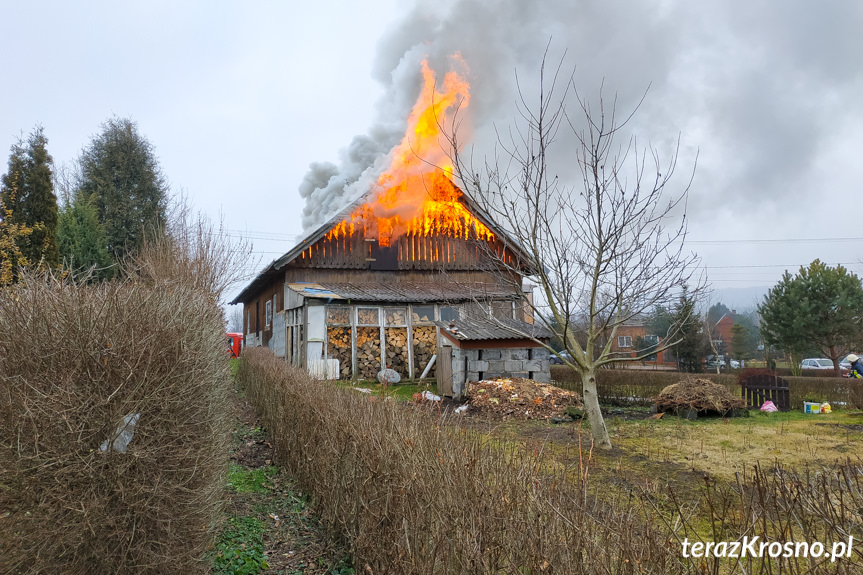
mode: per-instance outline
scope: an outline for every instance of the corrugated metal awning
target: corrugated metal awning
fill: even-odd
[[[365,302],[396,303],[443,303],[450,302],[455,303],[475,300],[502,299],[515,299],[519,296],[503,286],[497,284],[477,283],[420,283],[395,282],[388,284],[338,283],[323,282],[319,283],[292,283],[287,286],[304,297],[315,299],[339,299]]]
[[[467,316],[453,321],[439,321],[435,323],[441,328],[441,333],[461,341],[500,340],[539,339],[547,339],[551,337],[551,332],[542,326],[512,319],[504,319],[489,317]]]

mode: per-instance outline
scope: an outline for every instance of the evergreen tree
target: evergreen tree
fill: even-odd
[[[809,349],[817,349],[822,356],[833,359],[837,374],[839,357],[858,340],[863,322],[859,311],[863,308],[863,287],[858,277],[841,266],[832,268],[816,259],[808,268],[801,268],[798,274],[792,277],[787,271],[779,283],[772,288],[758,308],[761,318],[761,332],[767,344],[777,345],[792,355],[795,364]]]
[[[680,341],[676,347],[679,367],[682,371],[693,372],[701,372],[701,361],[705,351],[704,335],[701,318],[695,309],[697,304],[696,298],[684,288],[674,309],[674,320],[679,333]]]
[[[76,193],[72,198],[68,198],[64,206],[60,209],[57,238],[65,265],[75,273],[90,274],[92,279],[110,279],[114,273],[113,262],[107,248],[107,240],[104,229],[99,221],[97,208],[93,197],[88,198]]]
[[[731,332],[730,350],[733,358],[746,360],[752,357],[750,348],[749,347],[749,330],[739,322],[732,325]]]
[[[148,234],[159,234],[163,231],[168,192],[168,185],[158,165],[153,147],[147,139],[138,132],[137,124],[128,119],[114,117],[103,124],[101,133],[94,138],[89,147],[85,149],[80,159],[81,181],[78,192],[82,197],[93,198],[107,241],[107,249],[114,259],[119,259],[140,247]]]
[[[707,320],[712,330],[721,318],[731,312],[727,306],[720,302],[718,302],[710,307],[707,314]]]
[[[37,127],[31,134],[27,141],[20,140],[12,146],[8,171],[2,178],[0,185],[0,198],[6,211],[3,218],[8,218],[10,223],[29,229],[31,233],[20,237],[19,251],[28,261],[30,265],[44,265],[50,268],[59,268],[60,256],[56,240],[56,233],[58,214],[57,198],[54,192],[52,170],[53,160],[47,151],[47,140],[41,127]]]
[[[23,255],[20,247],[29,237],[32,230],[20,224],[12,222],[12,208],[7,206],[14,206],[17,202],[17,172],[11,172],[11,177],[3,181],[9,185],[4,185],[3,193],[0,193],[0,286],[5,286],[17,281],[20,269],[29,265],[27,258]]]

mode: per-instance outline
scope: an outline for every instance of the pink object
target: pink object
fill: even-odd
[[[778,409],[772,401],[768,400],[762,404],[762,405],[760,409],[761,411],[768,412],[776,412],[779,410]]]

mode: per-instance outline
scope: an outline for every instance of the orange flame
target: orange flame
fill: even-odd
[[[470,213],[460,201],[461,193],[451,182],[453,167],[440,128],[453,119],[454,114],[465,109],[469,102],[469,85],[464,76],[452,70],[444,75],[442,91],[436,90],[436,77],[426,61],[422,61],[424,86],[409,118],[407,131],[402,141],[392,152],[391,166],[378,178],[379,189],[369,201],[358,208],[345,220],[337,225],[325,236],[330,239],[350,236],[361,228],[365,231],[367,238],[376,233],[379,246],[389,246],[392,240],[406,234],[423,236],[442,235],[465,239],[476,238],[490,241],[494,239],[493,233]],[[451,57],[455,64],[466,69],[466,65],[459,55]]]

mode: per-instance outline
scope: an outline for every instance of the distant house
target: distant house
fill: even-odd
[[[635,318],[618,327],[615,340],[611,342],[611,352],[617,356],[626,357],[638,357],[638,343],[644,345],[657,345],[662,341],[658,335],[649,333],[644,321],[639,318]],[[676,365],[676,361],[669,358],[670,353],[660,351],[644,360],[646,365]]]
[[[734,309],[732,311],[723,315],[712,328],[711,333],[711,338],[716,349],[719,354],[724,355],[730,351],[730,345],[732,338],[732,329],[739,316]]]

